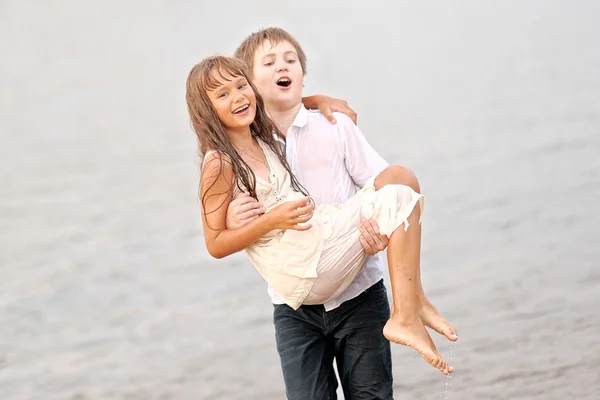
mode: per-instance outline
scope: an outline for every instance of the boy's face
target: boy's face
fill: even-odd
[[[267,107],[279,110],[287,110],[301,103],[302,99],[303,77],[303,71],[296,50],[292,44],[286,41],[283,41],[273,46],[269,40],[265,40],[257,50],[254,56],[253,71],[253,81],[259,92],[263,97]]]

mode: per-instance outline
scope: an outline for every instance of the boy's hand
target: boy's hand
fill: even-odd
[[[333,116],[333,112],[340,112],[348,116],[353,121],[356,126],[357,122],[357,115],[355,111],[351,109],[347,102],[344,100],[334,98],[323,95],[314,95],[302,99],[306,108],[311,109],[318,109],[333,125],[337,122]]]
[[[362,220],[360,226],[359,224],[359,229],[361,233],[360,242],[365,252],[369,255],[374,255],[383,250],[388,246],[389,240],[387,236],[379,234],[379,228],[377,223],[373,220]]]
[[[237,195],[236,198],[231,201],[228,207],[226,218],[226,229],[236,229],[244,226],[266,212],[265,211],[264,207],[246,192],[244,192]]]

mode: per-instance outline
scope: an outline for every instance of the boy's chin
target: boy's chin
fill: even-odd
[[[302,103],[302,93],[297,93],[285,92],[283,93],[278,93],[274,98],[272,102],[279,108],[292,108]]]

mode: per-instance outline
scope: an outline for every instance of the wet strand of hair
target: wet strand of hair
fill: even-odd
[[[245,150],[245,148],[240,148],[236,146],[234,146],[238,149],[243,153],[247,155],[253,159],[269,168],[264,152],[262,153],[263,159],[262,161]]]

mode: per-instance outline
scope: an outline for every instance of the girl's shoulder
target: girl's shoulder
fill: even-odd
[[[226,154],[216,150],[209,150],[204,154],[202,162],[202,170],[208,165],[213,165],[217,166],[221,169],[222,164],[231,165],[231,161],[230,156]]]

